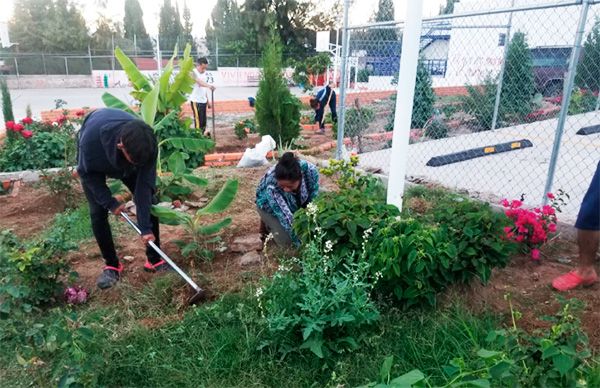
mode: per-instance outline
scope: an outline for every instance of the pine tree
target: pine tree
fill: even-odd
[[[159,36],[161,49],[171,50],[176,45],[181,37],[181,33],[183,29],[177,8],[173,7],[170,0],[164,0],[163,4],[161,7],[159,17]]]
[[[454,7],[458,0],[446,0],[446,2],[445,6],[440,5],[440,9],[439,13],[440,15],[451,14],[454,12]]]
[[[300,132],[300,109],[301,105],[298,99],[292,95],[287,86],[282,71],[282,43],[277,33],[273,28],[269,42],[265,47],[262,59],[262,70],[256,100],[255,116],[258,124],[260,135],[271,135],[279,145],[283,146],[299,136]]]
[[[383,57],[390,57],[395,55],[399,55],[400,46],[395,25],[389,27],[385,27],[373,29],[367,32],[365,39],[366,39],[366,46],[370,56]],[[378,7],[374,17],[374,22],[378,22],[393,21],[395,18],[395,10],[392,0],[379,0]]]
[[[435,95],[433,90],[431,77],[428,71],[422,62],[420,60],[417,69],[417,75],[414,94],[411,127],[414,128],[423,128],[425,124],[433,115],[434,111]]]
[[[508,115],[513,116],[518,120],[531,112],[532,108],[532,101],[535,91],[532,56],[526,40],[525,34],[521,32],[516,32],[510,42],[507,55],[500,99],[501,111]]]
[[[575,81],[578,88],[587,89],[594,91],[600,90],[600,19],[596,18],[595,23],[591,31],[587,37],[583,47],[583,56],[578,63]]]
[[[139,0],[125,0],[124,9],[124,17],[123,21],[124,29],[124,38],[134,41],[141,50],[148,51],[152,50],[152,43],[144,25],[143,18],[143,11],[138,1]]]
[[[14,121],[14,116],[12,106],[12,102],[10,92],[7,85],[6,81],[4,79],[0,79],[0,86],[2,97],[2,107],[3,115],[5,123],[8,121]]]
[[[186,1],[184,1],[183,16],[183,42],[192,44],[193,47],[195,47],[195,41],[193,37],[192,32],[193,24],[191,20],[191,12],[188,6]]]

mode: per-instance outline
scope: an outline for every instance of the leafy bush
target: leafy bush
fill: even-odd
[[[434,111],[435,95],[432,86],[431,76],[422,61],[419,61],[417,69],[416,81],[413,104],[411,124],[411,128],[423,128],[425,124],[433,115]]]
[[[49,173],[45,171],[42,171],[40,183],[47,188],[48,192],[61,201],[64,208],[72,208],[77,207],[77,192],[74,186],[78,185],[78,180],[71,169],[66,166],[54,173]]]
[[[346,110],[345,118],[344,135],[354,140],[356,138],[358,145],[359,152],[362,152],[362,138],[365,132],[369,127],[375,116],[375,113],[373,109],[368,107],[360,107],[358,103],[358,98],[355,102],[355,107]]]
[[[369,77],[371,74],[371,73],[368,69],[364,68],[359,70],[356,76],[357,78],[357,82],[361,82],[362,83],[367,82],[369,81]]]
[[[593,93],[590,90],[577,88],[572,93],[568,111],[568,115],[573,115],[590,112],[594,110],[595,108],[598,96]]]
[[[7,139],[7,140],[0,150],[0,171],[16,171],[32,169],[42,169],[60,167],[65,163],[65,153],[69,152],[69,147],[73,147],[73,139],[68,135],[58,132],[34,132],[30,138],[25,138],[21,136]],[[74,164],[74,156],[67,161]]]
[[[426,126],[425,130],[424,135],[432,139],[439,139],[446,138],[448,135],[449,128],[443,121],[439,120],[433,120],[430,124]]]
[[[0,235],[0,316],[6,316],[19,311],[30,312],[34,307],[46,305],[57,300],[61,296],[63,288],[62,280],[69,272],[69,264],[59,256],[60,248],[65,246],[62,236],[54,236],[54,239],[50,238],[25,244],[21,243],[10,231],[4,230]]]
[[[186,256],[193,255],[207,260],[213,258],[213,252],[205,247],[216,240],[212,239],[205,239],[209,236],[214,235],[224,228],[230,225],[232,221],[229,217],[208,225],[203,224],[204,217],[222,212],[228,208],[234,199],[238,188],[238,180],[229,180],[224,185],[216,196],[204,207],[198,210],[193,216],[186,213],[158,206],[153,206],[152,213],[159,218],[161,222],[170,225],[182,225],[189,239],[188,241],[176,241],[177,245],[182,249],[182,255]]]
[[[379,312],[370,297],[373,284],[369,279],[369,266],[363,249],[360,257],[355,254],[341,255],[334,253],[334,242],[325,239],[316,222],[316,207],[309,205],[309,216],[314,227],[310,242],[304,247],[300,258],[282,266],[272,279],[266,281],[264,287],[257,290],[256,295],[268,326],[269,337],[262,346],[273,345],[284,356],[290,352],[308,349],[321,358],[327,357],[332,353],[356,349],[364,335],[361,329],[379,319]],[[360,240],[365,243],[369,235],[368,231]]]
[[[331,64],[331,59],[329,54],[325,53],[320,53],[318,54],[307,58],[303,61],[295,61],[293,67],[294,71],[292,79],[296,85],[301,85],[305,91],[311,90],[313,87],[309,76],[315,78],[324,73]]]
[[[430,211],[423,214],[415,214],[414,218],[389,218],[381,222],[370,243],[368,256],[372,262],[372,271],[382,273],[383,277],[379,290],[384,293],[394,295],[405,308],[424,302],[434,304],[436,294],[454,283],[466,283],[476,276],[484,282],[488,282],[493,268],[503,267],[508,263],[510,255],[516,246],[503,238],[503,228],[510,223],[504,215],[492,211],[489,205],[446,194],[437,198],[434,206]]]
[[[354,168],[358,160],[355,156],[350,162],[338,161],[330,161],[330,166],[320,171],[326,176],[332,176],[336,182],[340,191],[321,193],[314,202],[318,210],[316,217],[316,222],[322,230],[326,240],[335,241],[335,253],[341,255],[348,255],[362,250],[362,236],[367,229],[375,227],[380,221],[400,214],[395,206],[385,204],[385,189],[377,179],[367,175],[360,175]],[[310,239],[313,232],[310,218],[304,208],[294,214],[294,230],[303,243],[307,243]]]
[[[259,126],[259,134],[264,135],[270,135],[280,145],[287,144],[299,136],[300,132],[300,113],[301,105],[298,99],[289,91],[282,73],[282,44],[276,32],[272,30],[270,39],[264,50],[262,61],[262,70],[256,100],[255,118]]]
[[[475,119],[479,130],[490,130],[492,125],[497,86],[496,81],[490,77],[486,77],[481,86],[465,85],[468,94],[461,97],[462,108],[465,113],[472,115]],[[501,118],[503,113],[502,106],[500,106],[499,109],[498,117]]]
[[[257,130],[255,121],[252,119],[246,119],[240,121],[236,123],[234,127],[234,131],[238,139],[242,140],[248,137],[248,134],[252,133],[256,133]]]

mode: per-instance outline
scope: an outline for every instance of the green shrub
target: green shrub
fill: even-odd
[[[532,111],[533,107],[533,97],[535,93],[535,86],[533,70],[533,62],[530,49],[526,41],[525,34],[521,32],[516,32],[509,43],[504,72],[500,102],[501,110],[503,114],[518,122],[522,121],[524,117]]]
[[[346,110],[345,118],[344,135],[354,140],[356,138],[358,145],[359,152],[362,152],[362,137],[368,129],[375,116],[375,113],[373,109],[368,107],[360,107],[357,99],[355,103],[355,108],[350,108]]]
[[[266,280],[264,288],[257,289],[259,304],[268,325],[269,337],[264,344],[272,346],[285,356],[291,352],[307,349],[321,358],[329,358],[330,354],[358,348],[360,342],[365,336],[363,328],[379,319],[379,313],[370,295],[373,285],[369,278],[369,266],[363,250],[360,256],[356,254],[340,255],[334,253],[334,242],[325,239],[325,233],[320,233],[316,219],[316,208],[309,206],[309,216],[314,227],[310,242],[305,245],[299,258],[282,266],[272,279]]]
[[[16,171],[32,169],[44,169],[64,166],[65,161],[65,153],[75,155],[69,147],[74,147],[72,137],[66,134],[58,132],[34,132],[32,137],[28,139],[18,136],[8,139],[0,150],[0,171]],[[67,161],[74,164],[74,156]]]
[[[583,46],[583,55],[579,61],[577,67],[575,82],[578,87],[584,89],[589,89],[593,91],[597,91],[600,90],[600,19],[596,17],[593,28],[587,36]]]
[[[6,82],[4,79],[0,79],[0,88],[2,96],[2,107],[4,122],[10,121],[14,121],[14,117],[12,105],[11,95]]]
[[[411,128],[423,128],[428,120],[433,116],[434,111],[435,95],[433,90],[431,77],[427,69],[424,65],[422,61],[419,61],[417,71],[412,113]]]
[[[297,98],[291,94],[286,84],[282,71],[282,44],[277,33],[272,30],[270,39],[264,50],[262,61],[262,70],[256,100],[255,116],[259,127],[259,134],[264,135],[270,135],[281,146],[289,143],[300,135],[300,114],[301,104]]]
[[[377,226],[378,222],[399,215],[397,207],[385,203],[385,190],[379,181],[369,176],[359,176],[353,168],[352,163],[356,163],[356,159],[350,163],[342,162],[330,163],[330,167],[322,170],[324,175],[334,176],[340,188],[339,192],[329,192],[320,194],[314,202],[318,209],[316,221],[323,232],[325,239],[335,241],[335,253],[341,255],[348,255],[362,250],[362,237],[366,230]],[[313,230],[310,219],[305,209],[301,209],[294,215],[294,230],[303,243],[309,242]]]
[[[594,95],[590,90],[584,89],[576,88],[572,93],[568,111],[568,115],[574,115],[589,112],[594,110],[598,97]]]
[[[361,82],[362,83],[367,82],[369,81],[369,77],[371,74],[371,73],[368,69],[364,68],[359,70],[356,76],[357,78],[357,82]],[[353,80],[352,77],[351,80]]]
[[[425,136],[426,136],[432,139],[439,139],[446,138],[448,135],[449,128],[443,121],[439,120],[433,120],[425,129]]]
[[[462,110],[466,113],[474,117],[479,130],[490,130],[492,125],[497,86],[496,81],[490,77],[487,77],[481,86],[465,85],[467,91],[467,95],[461,96]],[[498,115],[499,119],[503,117],[503,113],[502,106],[500,106]]]
[[[19,311],[30,312],[34,307],[47,305],[58,300],[63,289],[63,280],[69,272],[69,264],[59,256],[59,248],[66,246],[61,236],[45,239],[24,244],[18,241],[10,231],[6,230],[0,234],[0,316],[6,317]]]
[[[234,125],[234,131],[238,139],[242,140],[247,138],[249,133],[256,133],[257,130],[255,121],[252,119],[246,119],[238,122]]]

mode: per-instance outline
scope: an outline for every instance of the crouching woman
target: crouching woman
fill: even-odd
[[[293,153],[287,152],[282,156],[277,165],[268,170],[261,180],[257,189],[256,198],[256,203],[261,220],[260,233],[263,241],[270,232],[277,245],[283,247],[299,246],[300,242],[292,229],[295,212],[301,208],[305,208],[317,195],[319,190],[319,174],[316,166],[306,161],[297,159]]]

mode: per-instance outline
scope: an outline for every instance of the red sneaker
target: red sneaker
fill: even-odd
[[[554,279],[551,285],[556,289],[560,291],[568,291],[580,287],[580,286],[587,287],[591,286],[598,281],[598,276],[596,275],[589,277],[583,277],[575,271],[571,271]]]

